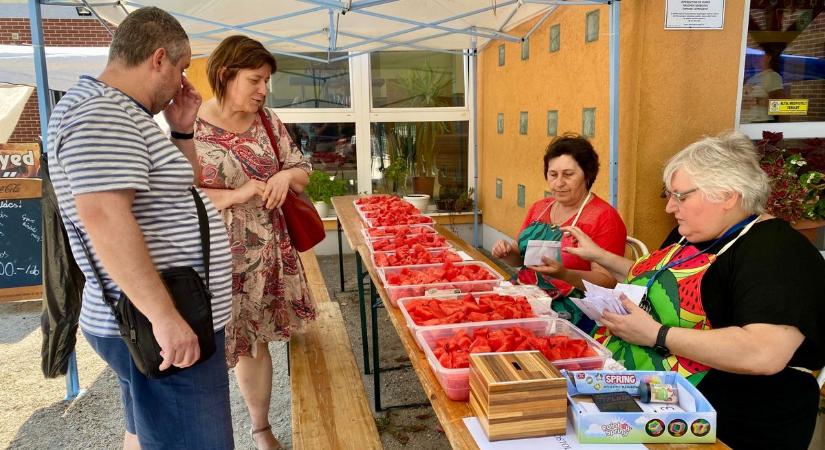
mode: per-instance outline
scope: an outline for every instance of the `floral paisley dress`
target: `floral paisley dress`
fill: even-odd
[[[300,259],[289,238],[280,209],[266,209],[262,200],[256,197],[248,202],[227,207],[221,213],[228,230],[233,264],[232,287],[233,302],[230,322],[226,326],[226,358],[229,367],[234,367],[240,356],[256,356],[257,343],[279,340],[288,340],[292,332],[301,328],[304,322],[315,319],[315,311]],[[201,187],[209,189],[238,189],[251,179],[266,181],[281,169],[300,168],[309,172],[311,167],[288,134],[282,122],[273,114],[268,112],[283,160],[279,161],[258,115],[249,130],[239,134],[229,132],[198,118],[195,129],[195,145],[202,169],[200,183]]]

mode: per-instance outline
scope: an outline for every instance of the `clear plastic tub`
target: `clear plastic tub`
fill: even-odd
[[[389,285],[386,278],[390,275],[397,274],[406,268],[415,271],[419,271],[443,266],[443,264],[422,265],[414,266],[403,266],[387,268],[378,268],[381,279],[390,297],[391,304],[396,307],[398,299],[406,297],[424,296],[429,292],[439,292],[443,294],[480,292],[491,291],[503,280],[503,276],[483,262],[478,261],[455,262],[453,266],[479,266],[490,274],[492,278],[488,280],[466,281],[412,285]]]
[[[434,223],[433,219],[428,216],[424,216],[420,214],[414,215],[410,215],[411,220],[416,220],[416,222],[404,223],[395,223],[397,224],[383,226],[377,225],[373,219],[369,218],[364,219],[367,226],[371,228],[381,228],[394,226],[401,225],[433,225]],[[414,217],[416,219],[411,219]]]
[[[432,224],[414,224],[412,225],[399,225],[375,228],[362,228],[362,233],[366,240],[369,238],[383,238],[394,237],[399,230],[406,229],[405,236],[412,236],[418,234],[437,234],[437,232]],[[371,231],[374,234],[370,234]]]
[[[509,321],[449,325],[434,327],[424,327],[418,330],[415,335],[428,360],[435,375],[449,399],[456,401],[468,401],[470,368],[454,369],[444,368],[435,356],[432,350],[437,340],[449,338],[462,329],[470,335],[477,329],[484,328],[497,329],[520,326],[529,330],[537,336],[564,335],[574,339],[584,339],[590,348],[596,352],[596,356],[552,361],[553,366],[561,370],[597,370],[602,368],[605,361],[612,356],[611,352],[588,335],[564,319],[535,318]]]
[[[399,299],[397,304],[406,322],[411,334],[414,336],[419,329],[426,328],[431,328],[444,327],[461,324],[454,324],[432,325],[427,326],[415,324],[407,309],[407,305],[413,301],[422,300],[428,300],[449,301],[458,299],[466,295],[462,294],[450,294],[434,297],[408,297]],[[508,319],[500,321],[470,322],[465,322],[462,324],[485,324],[502,322],[519,321],[524,319]],[[558,314],[551,310],[545,314],[541,314],[533,313],[539,318],[545,318],[554,319],[558,317]],[[474,292],[470,294],[476,299],[484,295],[493,295],[498,294],[495,292]]]
[[[372,260],[374,266],[383,268],[392,267],[408,267],[416,265],[429,265],[447,262],[444,258],[449,255],[454,258],[453,263],[463,261],[460,255],[450,248],[427,248],[426,251],[434,257],[439,257],[443,259],[420,264],[406,265],[379,265],[378,261],[379,255],[383,255],[387,257],[392,257],[398,252],[394,251],[377,251],[371,252]]]
[[[365,229],[362,231],[364,238],[365,243],[372,253],[379,251],[392,251],[390,250],[376,250],[374,244],[379,241],[385,241],[395,239],[395,236],[370,237]],[[428,247],[429,243],[422,243],[426,248],[434,250],[439,250],[452,249],[452,246],[448,243],[444,237],[442,245]],[[432,234],[438,235],[438,233],[425,233],[428,237]],[[408,235],[407,238],[411,237],[415,237],[417,235]]]

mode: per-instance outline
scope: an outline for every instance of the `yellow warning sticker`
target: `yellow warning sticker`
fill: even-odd
[[[769,115],[807,115],[808,111],[808,99],[769,99]]]

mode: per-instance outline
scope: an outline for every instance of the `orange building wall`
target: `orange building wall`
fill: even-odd
[[[620,40],[619,211],[627,225],[629,233],[641,239],[650,247],[657,247],[674,224],[670,215],[664,213],[664,200],[658,197],[662,187],[661,170],[666,160],[686,145],[705,135],[734,127],[737,87],[740,81],[739,68],[744,0],[728,0],[725,6],[724,31],[665,31],[664,26],[664,1],[622,2]],[[608,49],[609,20],[607,7],[600,7],[599,41],[584,44],[585,14],[596,8],[584,6],[559,7],[533,35],[529,60],[521,62],[519,43],[506,43],[506,65],[498,68],[498,41],[489,43],[480,53],[480,109],[479,113],[481,206],[485,224],[512,236],[516,234],[529,205],[542,197],[546,184],[541,173],[543,150],[550,139],[545,132],[546,110],[559,109],[559,133],[569,130],[581,133],[582,107],[596,107],[596,135],[592,140],[602,162],[601,170],[593,191],[607,199],[609,182]],[[556,23],[561,24],[561,47],[559,52],[549,53],[549,28]],[[530,110],[529,136],[518,136],[518,114],[520,110]],[[519,182],[526,186],[526,208],[516,206],[516,186]],[[496,134],[496,114],[505,113],[505,134]],[[504,199],[495,198],[495,178],[504,180]],[[519,26],[513,34],[524,34],[536,20]]]
[[[198,58],[193,58],[186,72],[187,77],[203,98],[203,102],[213,97],[208,81],[206,71],[206,63],[208,59],[207,57],[200,57]]]

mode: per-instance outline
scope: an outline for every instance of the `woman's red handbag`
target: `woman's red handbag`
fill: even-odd
[[[322,241],[326,235],[323,223],[317,211],[305,192],[299,194],[290,189],[284,202],[280,207],[292,245],[300,252],[307,251]],[[270,120],[264,112],[260,109],[259,114],[279,163],[281,162],[279,147],[275,138]]]

